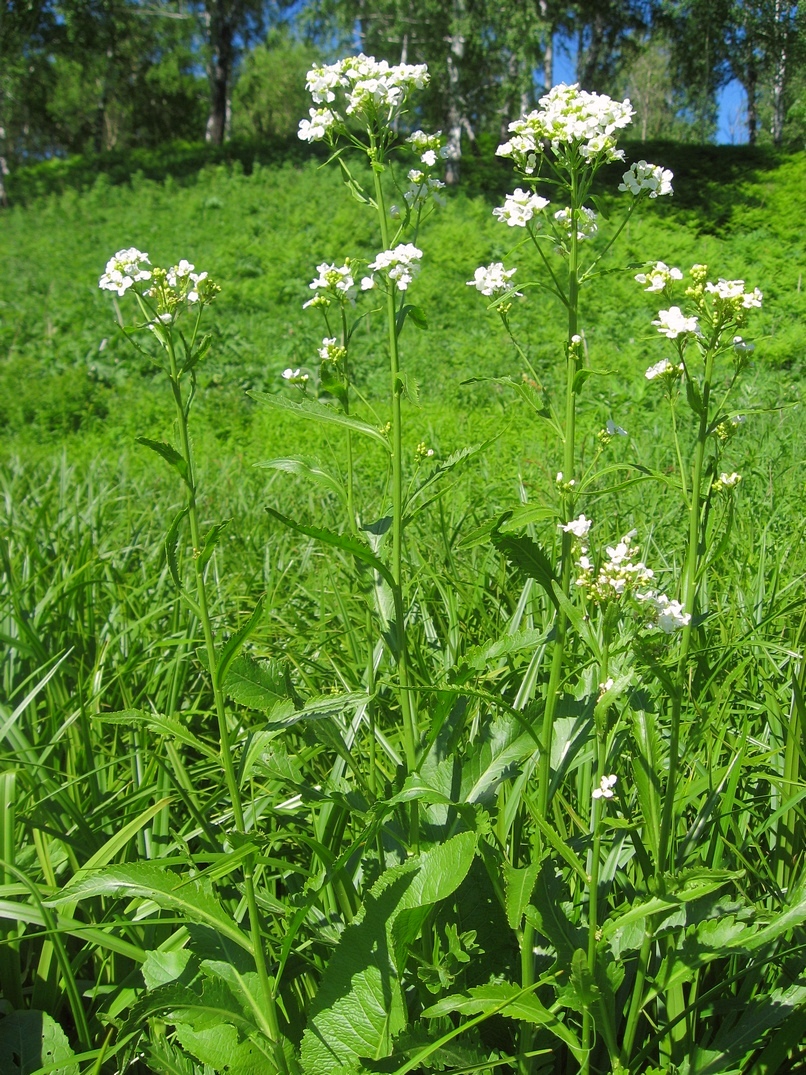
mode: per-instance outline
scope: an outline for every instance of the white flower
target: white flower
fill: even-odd
[[[150,279],[152,272],[143,268],[141,263],[149,264],[148,254],[140,251],[133,247],[118,251],[107,263],[105,273],[99,278],[99,288],[117,292],[118,296],[122,296],[134,283]]]
[[[598,229],[595,212],[587,207],[582,207],[578,210],[577,225],[577,241],[583,241],[592,237],[597,233]],[[554,216],[559,225],[571,236],[571,228],[572,212],[571,208],[565,208],[555,212]]]
[[[535,170],[536,154],[542,152],[544,142],[548,141],[555,153],[578,152],[588,164],[595,159],[605,162],[623,158],[623,153],[616,149],[615,132],[629,124],[634,113],[629,100],[617,102],[606,96],[580,90],[578,84],[561,84],[552,88],[539,102],[540,108],[509,124],[510,139],[499,147],[496,154],[513,158],[517,166],[529,175]]]
[[[617,776],[613,775],[604,775],[601,779],[599,787],[595,788],[592,793],[592,797],[595,799],[603,798],[610,799],[614,797],[613,788],[617,781]]]
[[[678,306],[673,306],[666,310],[660,310],[657,320],[651,322],[658,328],[658,332],[670,339],[674,339],[682,335],[699,335],[698,320],[696,316],[686,317]]]
[[[346,353],[345,349],[339,345],[336,338],[323,338],[322,345],[318,350],[318,354],[323,362],[330,361],[334,362],[338,361],[344,357]]]
[[[586,536],[590,529],[592,521],[587,519],[582,513],[577,519],[564,524],[558,524],[559,528],[567,533],[571,533],[578,538],[582,538]]]
[[[606,426],[607,433],[611,436],[617,435],[620,436],[629,436],[626,430],[615,423],[614,423],[612,419],[608,419]]]
[[[301,119],[298,130],[298,138],[310,142],[324,140],[337,121],[335,114],[328,108],[321,109],[309,108],[310,119]]]
[[[719,492],[736,487],[741,480],[741,475],[736,472],[732,472],[729,476],[726,472],[722,472],[717,480],[715,480],[712,486],[713,491]]]
[[[674,280],[682,280],[683,276],[681,269],[668,266],[659,260],[647,273],[639,273],[634,277],[637,282],[648,285],[643,289],[647,292],[661,292]]]
[[[495,208],[492,213],[499,221],[507,223],[510,227],[514,226],[525,227],[535,214],[541,211],[549,204],[548,200],[543,198],[536,194],[530,194],[518,187],[514,193],[506,196],[504,207]]]
[[[663,594],[659,594],[652,597],[652,602],[655,606],[657,614],[657,624],[665,633],[669,634],[688,625],[691,619],[690,614],[684,612],[682,604],[676,600],[671,600]]]
[[[398,290],[405,291],[421,268],[419,262],[423,255],[421,251],[413,245],[414,244],[400,244],[393,250],[384,251],[379,253],[374,262],[369,263],[368,268],[372,271],[372,275],[361,280],[361,286],[364,291],[376,287],[374,276],[375,272],[383,272],[390,280],[394,282]]]
[[[644,192],[648,192],[650,198],[655,198],[673,193],[672,184],[673,172],[642,160],[633,164],[629,170],[625,172],[618,190],[624,192],[628,191],[636,197]]]
[[[657,363],[646,370],[645,374],[646,380],[652,380],[661,377],[675,378],[681,374],[684,368],[682,364],[676,365],[664,358]]]
[[[744,340],[742,336],[738,335],[733,337],[733,346],[737,353],[749,353],[755,351],[755,346],[751,341],[750,343]]]
[[[309,288],[315,291],[320,290],[332,293],[337,297],[352,298],[354,294],[355,283],[349,261],[340,267],[334,264],[322,263],[317,266],[318,276],[310,283]],[[312,304],[316,300],[310,300],[302,306],[304,308]]]
[[[302,373],[300,368],[295,369],[287,368],[282,373],[283,378],[290,383],[303,383],[308,381],[308,373]]]
[[[511,287],[509,281],[516,271],[516,267],[506,271],[502,262],[495,262],[486,267],[480,267],[475,270],[474,279],[467,282],[467,286],[474,286],[483,295],[489,297],[509,291]],[[515,295],[520,296],[520,292],[514,292]]]

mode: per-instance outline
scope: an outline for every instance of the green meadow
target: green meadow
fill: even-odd
[[[404,539],[410,690],[420,713],[414,767],[402,729],[394,619],[380,594],[391,470],[379,444],[265,400],[302,400],[282,371],[307,371],[313,400],[324,328],[317,309],[304,309],[318,263],[373,258],[381,248],[375,220],[321,156],[249,148],[189,168],[181,151],[24,169],[0,218],[0,632],[2,639],[0,710],[0,1072],[10,1075],[151,1072],[166,1075],[454,1072],[787,1073],[806,1065],[806,782],[806,579],[804,374],[806,155],[739,148],[626,144],[628,161],[644,157],[674,170],[675,196],[643,203],[581,298],[583,376],[576,413],[580,474],[596,464],[580,507],[595,523],[597,553],[636,526],[643,557],[671,594],[686,560],[689,519],[679,489],[698,430],[681,405],[678,448],[670,433],[668,401],[644,371],[673,352],[651,326],[664,302],[633,280],[648,263],[709,266],[709,278],[742,279],[765,296],[743,333],[756,344],[724,414],[744,419],[720,448],[719,469],[742,475],[730,498],[715,498],[705,517],[691,651],[679,689],[672,640],[619,638],[609,659],[622,686],[607,718],[608,763],[619,793],[595,837],[600,927],[590,940],[591,790],[601,775],[594,749],[602,639],[589,639],[594,613],[575,614],[560,688],[548,673],[556,600],[540,579],[562,555],[556,475],[563,455],[545,413],[565,390],[566,310],[539,282],[543,263],[521,233],[491,215],[515,181],[491,152],[468,160],[462,181],[419,228],[422,269],[406,296],[420,311],[401,332],[403,485],[411,509]],[[204,318],[211,346],[198,368],[190,422],[199,524],[215,536],[202,559],[211,626],[224,656],[215,692],[198,602],[177,592],[193,575],[201,548],[179,525],[188,483],[136,438],[180,445],[176,410],[145,333],[128,339],[135,304],[97,286],[108,258],[132,245],[163,266],[185,257],[222,287]],[[390,420],[386,319],[372,307],[349,343],[355,416],[377,431]],[[470,281],[477,265],[518,263],[510,320],[522,356]],[[550,689],[559,695],[550,752],[551,804],[534,799],[541,716]],[[600,250],[619,207],[617,164],[596,176]],[[343,523],[348,451],[361,534]],[[680,762],[670,763],[669,727],[680,718]],[[238,805],[222,766],[225,745],[233,757]],[[272,983],[271,1015],[261,1002],[261,962]],[[407,167],[388,173],[390,201]],[[718,371],[713,392],[728,391],[730,372]],[[392,984],[372,977],[388,957]],[[598,436],[611,420],[627,435]],[[539,975],[524,972],[527,948]],[[653,863],[668,852],[661,881]]]

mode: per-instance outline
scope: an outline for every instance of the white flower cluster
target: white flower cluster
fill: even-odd
[[[587,589],[593,598],[599,601],[605,601],[614,597],[618,598],[629,592],[636,592],[638,588],[648,585],[654,577],[654,572],[641,561],[637,560],[639,550],[632,540],[638,531],[632,530],[614,547],[606,546],[607,562],[601,565],[597,575],[585,547],[581,547],[577,563],[580,573],[576,581],[577,585]]]
[[[220,289],[209,278],[207,272],[195,273],[195,265],[183,258],[179,263],[166,270],[155,267],[151,275],[151,286],[143,293],[145,297],[157,302],[159,310],[171,312],[183,302],[194,304],[200,302],[210,301]]]
[[[646,379],[650,381],[659,378],[669,379],[667,381],[675,381],[684,371],[684,366],[681,364],[675,364],[664,358],[646,370],[645,375]]]
[[[318,354],[323,362],[337,362],[344,358],[347,350],[338,343],[336,338],[323,338],[322,345],[318,350]]]
[[[706,283],[705,292],[715,295],[717,303],[728,311],[733,310],[758,308],[762,306],[763,295],[757,287],[751,292],[745,292],[745,282],[741,280],[726,280],[720,277],[717,283]]]
[[[631,596],[651,610],[654,623],[667,634],[690,623],[690,615],[684,612],[680,603],[653,589],[647,589],[654,578],[654,572],[638,559],[639,549],[633,541],[637,531],[632,529],[614,547],[606,546],[607,559],[596,572],[586,547],[580,544],[577,561],[578,575],[576,585],[586,589],[590,598],[600,603]],[[579,538],[586,536],[591,523],[582,516],[574,523],[568,524],[563,529],[577,527],[571,531]]]
[[[506,196],[504,206],[493,209],[493,215],[501,222],[507,223],[510,227],[514,226],[523,227],[539,212],[548,206],[549,201],[536,194],[531,194],[518,187],[513,193]]]
[[[578,211],[576,226],[577,230],[577,240],[580,242],[593,237],[597,233],[598,227],[596,213],[587,207],[581,207]],[[569,207],[556,211],[554,217],[558,224],[570,237],[572,230],[572,222],[573,210]]]
[[[323,107],[310,109],[310,119],[301,121],[299,128],[299,138],[310,142],[324,139],[339,125],[344,125],[345,121],[338,109],[327,107],[337,101],[337,95],[344,98],[344,116],[354,116],[365,122],[391,123],[399,114],[410,91],[427,85],[429,78],[426,65],[390,64],[384,60],[377,60],[362,53],[355,57],[348,57],[333,64],[314,67],[308,72],[306,85],[315,104]]]
[[[672,183],[673,172],[642,160],[631,166],[629,170],[625,172],[617,190],[624,192],[628,191],[636,197],[648,192],[648,196],[653,199],[662,196],[673,193]]]
[[[581,539],[586,536],[589,531],[592,524],[592,520],[588,520],[583,513],[576,520],[572,520],[565,524],[558,524],[559,528],[565,532],[573,534],[576,538]],[[562,481],[562,474],[558,472],[557,479],[558,483]]]
[[[653,320],[652,324],[657,327],[659,333],[670,339],[675,339],[680,336],[701,335],[698,326],[698,320],[696,316],[686,317],[678,306],[673,306],[666,310],[660,310],[657,320]]]
[[[683,280],[683,275],[680,269],[667,266],[663,261],[658,261],[648,272],[637,274],[634,278],[638,283],[648,285],[643,289],[647,292],[661,292],[674,281]]]
[[[502,262],[495,262],[486,267],[482,266],[475,270],[474,279],[466,282],[468,286],[474,286],[482,295],[490,297],[507,292],[511,289],[510,279],[518,269],[514,268],[506,270]],[[516,296],[521,297],[521,293],[515,292]]]
[[[593,799],[597,799],[601,798],[610,799],[615,795],[613,790],[618,778],[614,775],[603,775],[600,781],[600,785],[592,791],[592,795]]]
[[[441,130],[430,136],[421,130],[416,130],[406,140],[420,156],[421,163],[429,167],[434,167],[439,159],[444,159],[447,155],[447,149],[443,144],[442,134]]]
[[[411,169],[407,177],[411,185],[409,189],[404,192],[404,198],[411,211],[416,211],[426,204],[429,200],[433,200],[437,205],[444,205],[444,200],[436,192],[444,188],[445,183],[434,177],[428,176],[422,171],[418,169]],[[395,211],[395,206],[390,210],[391,216],[399,216],[399,211]]]
[[[392,250],[380,252],[374,261],[367,266],[371,271],[371,275],[362,279],[361,284],[362,290],[368,290],[376,287],[375,272],[382,272],[395,284],[398,290],[405,291],[419,271],[422,252],[412,244],[400,244]]]
[[[99,288],[116,292],[121,297],[134,283],[150,279],[151,272],[141,266],[150,264],[148,255],[132,247],[117,252],[107,263],[105,273],[100,277]]]
[[[564,154],[570,151],[578,152],[586,162],[606,162],[623,159],[623,151],[617,150],[615,132],[630,124],[634,111],[629,100],[618,102],[607,96],[580,90],[579,85],[560,84],[539,100],[540,107],[522,118],[509,124],[510,139],[498,147],[497,155],[512,158],[518,168],[527,174],[532,174],[536,166],[536,156],[543,151],[544,143],[548,142],[556,154]]]
[[[321,292],[303,304],[303,309],[315,305],[329,306],[330,301],[326,293],[332,294],[341,301],[350,300],[355,296],[355,283],[349,260],[344,265],[340,266],[323,262],[317,266],[318,276],[310,283],[309,288],[314,291]]]

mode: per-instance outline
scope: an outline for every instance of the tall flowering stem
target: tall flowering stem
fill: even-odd
[[[232,808],[235,828],[240,835],[246,832],[244,807],[236,773],[220,671],[220,658],[211,617],[205,578],[205,567],[213,547],[209,536],[217,533],[216,528],[203,536],[198,511],[198,489],[189,429],[189,419],[195,388],[195,369],[210,345],[210,336],[197,342],[204,307],[212,301],[219,289],[205,273],[195,274],[193,265],[184,260],[169,269],[149,268],[148,255],[132,248],[114,255],[100,281],[100,288],[122,295],[131,288],[139,304],[145,327],[153,333],[165,354],[166,364],[162,367],[167,375],[174,401],[179,440],[179,452],[169,446],[146,441],[174,466],[182,477],[186,490],[185,508],[194,554],[194,596],[180,588],[183,598],[197,616],[201,625],[211,680],[219,734],[219,756]],[[255,890],[253,865],[247,855],[242,868],[251,943],[262,994],[261,1028],[273,1045],[277,1069],[284,1075],[289,1075],[288,1063],[283,1049],[276,1000],[268,969]],[[192,328],[187,341],[176,326],[182,317],[192,317]],[[177,340],[182,344],[182,355],[177,353]],[[178,568],[174,567],[175,580],[179,586]]]

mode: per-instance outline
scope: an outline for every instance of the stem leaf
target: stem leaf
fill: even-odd
[[[250,394],[256,401],[267,406],[293,414],[297,417],[327,425],[337,425],[368,437],[380,444],[387,452],[391,452],[390,444],[386,436],[373,426],[344,414],[331,407],[312,400],[292,401],[282,396],[264,392],[255,391]]]
[[[185,459],[174,447],[166,442],[156,441],[143,437],[136,437],[137,442],[149,448],[164,458],[180,475],[187,486],[191,488],[189,468]]]

